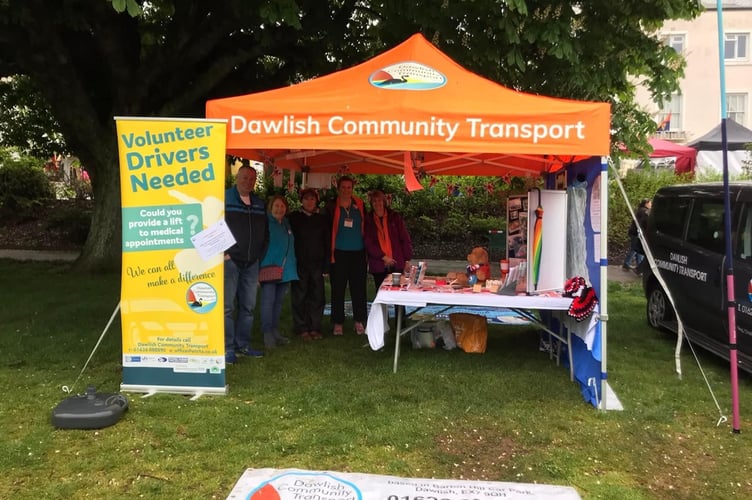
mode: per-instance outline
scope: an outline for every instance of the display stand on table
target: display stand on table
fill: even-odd
[[[528,193],[527,228],[527,293],[537,293],[550,290],[562,290],[566,279],[567,231],[567,191],[534,189]],[[538,251],[540,255],[536,258]]]
[[[567,224],[567,191],[533,189],[526,195],[510,196],[507,205],[507,258],[511,268],[524,261],[526,272],[524,283],[520,280],[521,291],[530,294],[551,290],[561,290],[566,280]]]

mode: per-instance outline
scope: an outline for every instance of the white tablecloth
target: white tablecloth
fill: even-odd
[[[491,308],[558,310],[567,310],[572,302],[572,298],[557,296],[535,295],[503,295],[487,292],[474,293],[469,289],[463,289],[454,291],[418,290],[399,289],[388,286],[382,286],[378,291],[370,311],[367,324],[367,332],[370,346],[374,351],[384,347],[384,336],[389,330],[387,305],[395,305],[424,307],[430,304],[460,306],[477,306]]]

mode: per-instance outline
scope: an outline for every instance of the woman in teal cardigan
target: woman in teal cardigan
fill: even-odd
[[[295,254],[294,237],[286,215],[289,209],[288,204],[284,197],[277,195],[269,200],[267,209],[269,234],[270,238],[268,248],[260,264],[261,267],[272,265],[283,266],[282,280],[278,281],[261,283],[260,304],[261,325],[265,346],[270,349],[282,345],[288,344],[290,340],[279,332],[279,322],[284,298],[288,291],[290,282],[298,280],[297,265]]]

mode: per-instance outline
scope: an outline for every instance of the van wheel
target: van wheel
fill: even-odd
[[[646,305],[646,315],[648,323],[651,327],[662,330],[667,330],[661,323],[669,321],[673,318],[673,312],[669,301],[663,289],[659,285],[655,285],[651,288]]]

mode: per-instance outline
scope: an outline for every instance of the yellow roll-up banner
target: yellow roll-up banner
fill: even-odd
[[[225,393],[224,331],[223,314],[223,257],[221,252],[202,256],[194,244],[199,233],[224,219],[225,150],[226,122],[216,120],[161,118],[116,117],[120,167],[122,218],[122,252],[121,309],[123,364],[122,390],[138,392]]]

